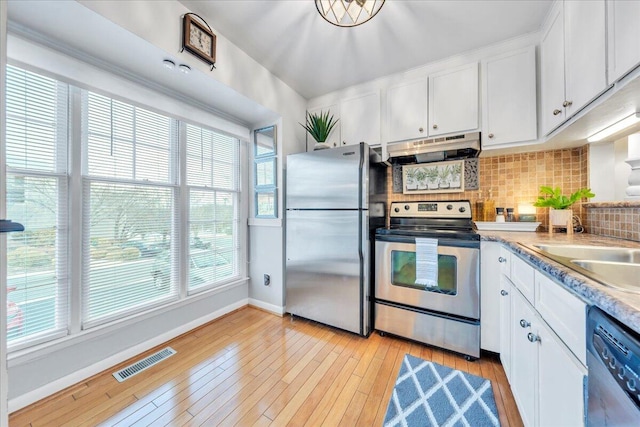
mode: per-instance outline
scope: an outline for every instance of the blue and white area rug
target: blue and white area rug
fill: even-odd
[[[383,426],[423,427],[432,426],[500,426],[497,410],[490,381],[486,379],[417,358],[407,354],[404,358],[387,410]]]

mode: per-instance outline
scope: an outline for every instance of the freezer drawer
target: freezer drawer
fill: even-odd
[[[370,333],[370,295],[368,235],[368,217],[366,211],[339,211],[288,211],[286,231],[286,308],[289,313],[353,332],[365,336]]]

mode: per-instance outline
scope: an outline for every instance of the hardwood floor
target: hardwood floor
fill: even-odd
[[[10,415],[10,427],[37,426],[196,426],[204,425],[275,426],[381,426],[402,359],[406,353],[487,378],[491,380],[502,426],[522,426],[521,420],[504,372],[499,362],[489,355],[473,363],[449,352],[391,337],[380,337],[376,332],[367,339],[298,318],[279,317],[248,307],[237,311],[168,342],[178,353],[120,384],[111,376],[112,372],[139,359],[132,360]],[[156,348],[141,356],[153,353]]]

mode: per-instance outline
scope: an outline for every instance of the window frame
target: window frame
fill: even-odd
[[[277,131],[277,125],[272,125],[253,130],[253,153],[252,166],[254,195],[253,198],[253,217],[257,219],[279,219],[278,204],[278,178]],[[272,130],[273,134],[273,150],[258,154],[258,137],[263,131]],[[272,184],[258,184],[258,166],[270,161],[273,162]],[[273,197],[273,211],[269,213],[260,213],[260,208],[259,197],[262,195],[270,195]]]
[[[67,197],[65,204],[69,210],[66,223],[66,248],[68,268],[65,286],[67,291],[68,307],[67,330],[64,337],[42,341],[30,341],[19,347],[9,347],[12,358],[38,354],[47,354],[47,349],[69,345],[73,342],[82,341],[108,330],[112,330],[148,318],[237,287],[246,285],[248,279],[246,262],[248,247],[246,241],[248,230],[247,226],[248,200],[245,184],[248,171],[245,161],[248,157],[249,128],[243,135],[236,125],[231,126],[221,118],[205,111],[193,111],[195,120],[185,120],[179,113],[159,110],[145,103],[115,95],[120,89],[115,86],[104,90],[64,78],[44,69],[9,60],[9,65],[55,80],[68,86],[67,115],[68,136],[66,159],[68,170],[63,178],[67,183]],[[188,258],[184,250],[176,249],[179,265],[179,290],[177,298],[147,307],[140,311],[111,319],[97,328],[84,328],[81,314],[83,309],[81,292],[83,264],[82,257],[86,237],[83,232],[84,210],[84,156],[87,146],[83,144],[81,134],[81,93],[84,89],[176,120],[180,129],[188,123],[204,127],[216,133],[238,139],[237,158],[238,179],[235,194],[234,235],[237,242],[236,255],[237,259],[236,276],[222,284],[189,293],[185,282]],[[178,157],[176,162],[178,182],[174,185],[176,189],[174,211],[184,219],[188,211],[188,196],[186,180],[184,174],[186,164],[185,139],[179,132],[178,141]],[[174,227],[176,248],[188,248],[189,239],[187,223],[183,221]],[[150,104],[158,96],[174,100],[169,96],[143,88],[132,97],[136,98],[145,93]],[[229,127],[227,132],[203,125],[202,120]],[[7,205],[4,196],[0,204]],[[182,101],[174,101],[180,106]]]

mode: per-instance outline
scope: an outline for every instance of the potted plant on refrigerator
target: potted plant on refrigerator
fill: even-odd
[[[540,195],[534,205],[537,207],[549,207],[549,232],[552,232],[554,226],[566,227],[569,234],[573,232],[573,210],[569,208],[575,203],[583,198],[591,198],[596,196],[591,192],[590,188],[584,188],[580,189],[568,196],[562,195],[562,190],[558,187],[554,188],[546,186],[540,186]]]
[[[325,143],[330,134],[337,123],[340,119],[334,119],[333,115],[330,115],[330,111],[328,109],[324,114],[321,110],[320,113],[311,113],[307,112],[306,117],[306,123],[304,124],[300,123],[317,143],[313,150],[329,148]]]

